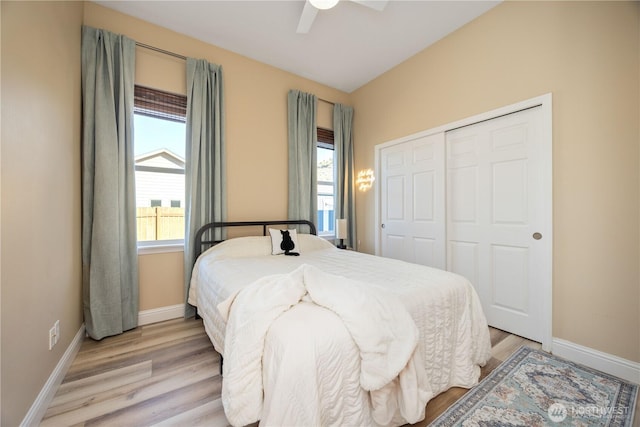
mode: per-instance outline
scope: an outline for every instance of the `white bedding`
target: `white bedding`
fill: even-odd
[[[232,239],[209,250],[199,258],[194,268],[189,298],[204,320],[205,328],[216,349],[225,355],[225,319],[216,307],[265,275],[290,273],[306,263],[326,273],[366,283],[379,293],[390,295],[404,306],[418,329],[419,341],[417,348],[423,361],[426,384],[424,388],[425,401],[453,386],[470,387],[477,383],[481,366],[490,358],[490,343],[487,325],[477,296],[472,287],[464,278],[444,271],[349,251],[339,250],[320,238],[299,234],[300,257],[272,256],[269,236]],[[390,387],[387,395],[371,393],[361,386],[361,354],[349,330],[335,313],[308,300],[303,300],[275,318],[266,331],[262,353],[262,386],[265,392],[261,408],[253,408],[263,425],[397,425],[408,421],[401,411],[402,396],[398,395],[402,387]],[[225,378],[223,386],[233,380]]]

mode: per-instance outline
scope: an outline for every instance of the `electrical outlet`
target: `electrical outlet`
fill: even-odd
[[[56,329],[54,325],[49,331],[49,350],[53,350],[52,349],[56,342]]]
[[[51,349],[58,343],[60,335],[60,324],[58,319],[50,329],[49,332],[49,350],[53,350]]]

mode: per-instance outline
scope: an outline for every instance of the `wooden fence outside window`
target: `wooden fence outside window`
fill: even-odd
[[[137,207],[137,235],[138,241],[162,240],[177,239],[184,239],[185,219],[184,221],[185,212],[185,208],[157,207]]]

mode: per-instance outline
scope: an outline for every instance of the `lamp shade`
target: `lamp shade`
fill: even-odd
[[[336,222],[336,238],[341,239],[346,239],[347,237],[347,223],[346,219],[338,219]]]

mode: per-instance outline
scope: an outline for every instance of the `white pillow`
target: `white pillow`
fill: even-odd
[[[252,257],[261,256],[268,256],[271,252],[271,240],[269,236],[246,236],[244,237],[238,237],[230,238],[206,250],[202,255],[211,253],[211,257],[216,260],[230,258]]]
[[[269,231],[271,236],[272,250],[272,255],[277,255],[285,253],[285,251],[281,245],[283,241],[283,231],[289,231],[289,236],[293,242],[294,246],[288,251],[300,254],[299,247],[297,237],[297,231],[294,229],[287,230],[271,229],[270,227]]]
[[[334,245],[327,240],[323,238],[310,234],[306,234],[302,233],[297,236],[297,243],[299,243],[299,247],[296,251],[307,253],[314,251],[328,249],[337,249]]]

